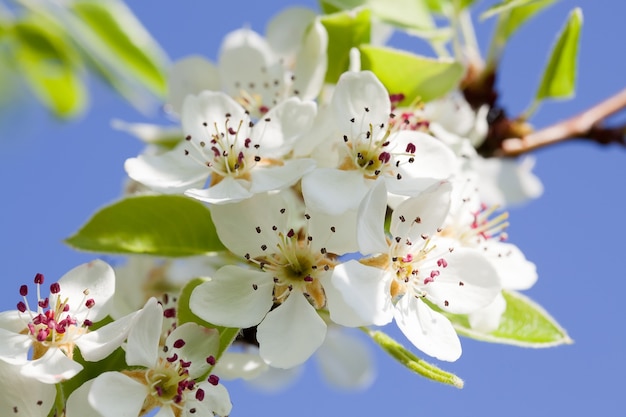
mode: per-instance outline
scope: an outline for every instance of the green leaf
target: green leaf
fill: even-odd
[[[541,83],[536,95],[536,100],[539,101],[548,98],[565,98],[571,96],[575,89],[575,83],[577,71],[577,63],[578,47],[582,22],[582,13],[580,9],[576,7],[570,14],[567,22],[557,41],[550,55],[549,61],[544,71]]]
[[[438,13],[443,15],[447,15],[449,10],[455,10],[452,8],[456,8],[458,12],[468,7],[472,6],[476,0],[426,0],[426,3],[431,12]]]
[[[390,48],[367,45],[360,45],[362,69],[373,71],[391,94],[403,93],[406,99],[400,105],[408,105],[418,98],[426,102],[440,97],[458,87],[465,71],[463,65],[455,61],[429,58]]]
[[[356,47],[364,43],[369,43],[371,27],[370,18],[370,11],[366,9],[362,9],[357,11],[341,12],[321,17],[321,22],[327,30],[329,36],[327,52],[328,58],[328,67],[326,75],[326,82],[331,83],[336,83],[342,73],[349,69],[350,61],[350,52],[351,48]]]
[[[371,10],[372,15],[385,22],[394,26],[407,29],[429,30],[436,28],[430,12],[427,0],[321,0],[321,9],[327,14],[354,9],[358,7],[365,7]]]
[[[527,347],[543,348],[573,343],[567,333],[544,309],[528,298],[519,293],[512,291],[503,291],[507,306],[497,330],[490,333],[484,333],[473,330],[470,326],[466,316],[446,314],[451,321],[459,334],[483,341]]]
[[[492,6],[487,10],[481,14],[480,19],[486,19],[491,17],[505,12],[510,11],[516,8],[521,7],[535,3],[541,3],[545,0],[504,0]]]
[[[80,61],[68,41],[51,22],[32,15],[16,23],[11,29],[11,34],[15,43],[14,58],[22,74],[39,99],[56,115],[63,118],[68,118],[76,115],[84,109],[86,104],[86,91],[79,74],[80,68]]]
[[[100,210],[74,235],[67,239],[66,243],[77,249],[104,253],[127,254],[145,254],[176,257],[198,255],[223,250],[224,248],[218,237],[208,209],[204,204],[186,197],[171,195],[152,195],[126,198]]]
[[[219,351],[215,358],[218,360],[226,349],[230,346],[239,333],[240,329],[238,328],[231,328],[214,325],[205,321],[193,313],[189,307],[189,303],[192,291],[199,285],[206,281],[205,279],[199,278],[194,278],[186,284],[178,298],[177,315],[178,323],[179,325],[187,322],[192,322],[208,328],[213,328],[219,330],[220,340]]]
[[[509,10],[508,13],[501,13],[499,16],[494,36],[496,36],[500,44],[504,44],[522,25],[542,10],[553,4],[557,0],[539,0],[531,3],[519,6]]]
[[[77,40],[95,61],[120,72],[142,84],[158,96],[164,97],[166,93],[165,58],[159,47],[132,12],[123,2],[110,0],[106,1],[82,0],[71,4],[70,8],[83,23],[80,27],[81,32],[85,35]]]
[[[368,329],[363,329],[381,348],[399,362],[410,370],[429,379],[446,384],[451,385],[457,388],[463,388],[463,380],[451,373],[444,371],[437,367],[419,358],[399,343],[386,334],[380,331],[372,331]]]

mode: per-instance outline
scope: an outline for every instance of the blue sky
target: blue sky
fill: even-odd
[[[570,346],[538,350],[488,344],[462,339],[464,354],[458,362],[440,365],[466,380],[463,391],[433,383],[414,375],[371,346],[376,353],[377,380],[370,389],[360,392],[341,392],[328,388],[311,362],[294,386],[274,396],[258,392],[242,383],[228,383],[234,405],[233,416],[261,415],[284,416],[356,415],[487,416],[621,415],[625,368],[626,332],[623,298],[626,293],[626,272],[621,264],[626,223],[623,180],[626,176],[626,149],[598,146],[580,141],[538,151],[536,172],[545,185],[545,195],[525,206],[511,209],[510,237],[537,266],[540,281],[526,293],[546,308],[569,332],[575,343]],[[0,222],[4,290],[0,294],[0,309],[15,309],[20,284],[30,282],[37,271],[54,280],[76,265],[94,258],[92,254],[77,253],[61,243],[100,207],[117,199],[124,179],[123,161],[139,152],[143,146],[125,134],[109,129],[111,118],[150,122],[96,80],[90,81],[91,109],[80,120],[65,124],[50,119],[41,108],[17,103],[9,114],[0,115],[0,175],[4,184]],[[532,122],[540,127],[579,112],[625,86],[624,41],[626,34],[623,18],[626,6],[620,2],[576,2],[563,0],[521,30],[511,43],[504,58],[499,86],[504,104],[513,115],[525,108],[533,94],[553,39],[571,8],[581,5],[584,16],[577,95],[573,100],[543,105]],[[188,1],[133,2],[129,5],[173,60],[193,53],[215,58],[222,35],[245,24],[262,33],[268,18],[290,2],[284,1],[249,2],[202,2]],[[479,26],[479,41],[484,45],[492,25]],[[298,3],[316,8],[316,3],[311,0]]]

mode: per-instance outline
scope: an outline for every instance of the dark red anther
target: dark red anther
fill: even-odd
[[[196,392],[195,397],[198,401],[203,401],[204,397],[205,397],[205,393],[203,389],[199,388]]]
[[[379,160],[384,163],[388,163],[389,162],[391,158],[391,154],[387,152],[381,152],[378,157]]]
[[[166,358],[167,361],[171,363],[172,363],[178,360],[178,356],[175,352],[174,355],[170,357]]]
[[[174,318],[176,314],[176,311],[174,307],[166,309],[163,312],[163,316],[166,318]]]
[[[20,302],[17,303],[17,307],[18,311],[22,312],[23,313],[25,312],[27,308],[25,303],[20,301]]]
[[[28,294],[28,286],[26,285],[22,285],[19,291],[21,296],[24,297]]]
[[[50,285],[50,291],[52,294],[56,294],[60,292],[60,285],[56,282]]]
[[[288,239],[289,238],[292,238],[295,234],[294,229],[290,229],[287,234]]]
[[[206,361],[209,365],[214,366],[216,362],[216,361],[215,357],[211,355],[212,356],[207,357],[206,360]]]
[[[252,138],[246,138],[244,142],[244,146],[245,148],[249,148],[250,147],[251,139]]]
[[[185,361],[181,359],[180,361],[180,365],[182,368],[186,368],[190,367],[191,363],[191,361]]]
[[[209,376],[207,380],[209,383],[215,386],[218,385],[219,381],[219,377],[213,374]]]
[[[87,320],[84,320],[83,324],[85,327],[89,327],[93,325],[93,322],[91,320],[85,319]]]
[[[43,284],[44,280],[44,275],[40,273],[37,273],[34,279],[34,283],[39,285]]]
[[[49,304],[49,298],[46,297],[44,300],[39,300],[37,305],[43,309],[48,308]]]
[[[416,146],[412,143],[408,143],[406,147],[406,152],[411,154],[415,153],[416,149]]]
[[[173,345],[174,348],[181,348],[185,345],[185,341],[183,339],[179,339],[175,341]]]
[[[237,133],[237,131],[236,131],[231,127],[228,128],[228,133],[232,135],[236,135]]]
[[[85,302],[85,306],[90,309],[91,308],[95,305],[95,300],[93,299],[89,299]]]

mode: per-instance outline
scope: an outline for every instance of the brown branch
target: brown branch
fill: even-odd
[[[601,144],[618,143],[626,146],[625,136],[626,126],[615,127],[611,128],[601,126],[606,118],[626,107],[626,89],[623,90],[583,112],[577,115],[547,127],[529,133],[518,138],[509,138],[502,141],[499,153],[503,156],[517,156],[547,146],[566,141],[575,138],[586,138]]]

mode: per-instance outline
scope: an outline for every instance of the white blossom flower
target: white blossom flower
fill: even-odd
[[[328,156],[337,160],[336,166],[316,169],[302,179],[302,192],[308,207],[332,214],[339,214],[349,210],[355,210],[375,179],[383,178],[390,193],[406,196],[412,196],[454,173],[457,165],[456,157],[445,145],[435,138],[422,132],[394,129],[389,95],[385,88],[371,71],[345,72],[339,79],[331,101],[332,116],[334,116],[336,134],[334,138],[330,138],[336,149],[337,154]]]
[[[466,314],[485,306],[492,301],[501,288],[496,272],[488,261],[475,250],[453,246],[451,241],[436,236],[448,212],[451,188],[449,183],[443,183],[403,202],[393,211],[390,228],[390,237],[386,238],[383,231],[383,222],[386,206],[386,191],[383,183],[379,182],[365,198],[360,211],[358,237],[361,253],[378,255],[376,257],[345,264],[347,280],[337,280],[336,285],[345,291],[351,287],[350,280],[357,276],[365,276],[384,281],[387,289],[386,315],[393,316],[400,329],[416,347],[429,355],[442,360],[455,361],[461,354],[461,345],[453,326],[445,316],[431,307],[457,314]],[[363,300],[376,298],[376,292],[362,293]],[[355,287],[352,291],[371,290],[367,287]]]
[[[126,160],[125,169],[131,178],[158,191],[170,193],[184,192],[188,196],[210,203],[219,204],[239,201],[250,197],[254,194],[287,187],[299,180],[302,175],[313,168],[314,161],[307,159],[283,160],[299,136],[311,126],[316,112],[315,103],[293,98],[284,101],[272,109],[261,119],[254,123],[246,110],[224,93],[206,91],[196,96],[188,96],[184,103],[182,117],[183,128],[186,133],[186,139],[171,151],[157,155],[143,155]]]
[[[84,402],[85,395],[90,406],[103,417],[134,416],[143,415],[154,408],[161,408],[155,416],[162,417],[172,417],[176,416],[195,417],[221,415],[228,415],[232,407],[227,390],[220,384],[217,376],[208,374],[215,361],[215,356],[219,346],[219,335],[215,329],[208,329],[191,322],[176,327],[169,335],[164,344],[160,344],[163,315],[163,307],[152,297],[141,311],[128,337],[126,348],[126,361],[133,369],[120,372],[105,372],[98,376],[72,401],[79,405]],[[205,376],[208,375],[208,380],[199,379]]]
[[[45,417],[49,415],[55,400],[56,392],[56,388],[51,384],[45,384],[36,379],[22,375],[20,365],[12,364],[0,359],[0,405],[0,415],[4,416],[27,417]]]
[[[20,287],[20,294],[24,299],[17,304],[17,310],[0,313],[0,335],[4,341],[0,346],[0,358],[11,363],[21,365],[21,374],[52,384],[72,377],[82,369],[82,365],[72,360],[75,347],[79,347],[82,356],[90,360],[98,360],[104,353],[114,349],[114,340],[102,340],[100,344],[86,343],[83,335],[87,333],[90,326],[106,316],[109,302],[115,290],[115,279],[113,269],[103,261],[96,260],[76,267],[67,273],[57,282],[50,285],[50,297],[43,297],[40,288],[44,281],[43,274],[37,274],[34,280],[36,287],[36,310],[32,310],[27,298],[29,291],[27,284]],[[107,332],[103,328],[98,331]]]
[[[266,195],[259,194],[252,198],[229,206],[216,205],[210,208],[219,237],[227,248],[245,258],[259,269],[244,268],[237,266],[226,266],[217,271],[211,279],[197,287],[191,295],[190,308],[198,316],[212,323],[229,327],[247,328],[258,325],[256,337],[260,345],[260,355],[271,367],[288,368],[302,363],[314,353],[324,340],[327,326],[317,311],[327,308],[333,321],[355,326],[372,324],[373,317],[357,307],[350,307],[345,302],[343,294],[335,289],[331,280],[337,256],[356,250],[355,232],[356,222],[354,218],[310,213],[301,216],[299,210],[292,210],[285,201],[282,194]],[[354,285],[360,285],[359,279],[354,279]]]
[[[313,10],[300,7],[292,7],[286,9],[269,22],[267,29],[267,40],[249,28],[238,29],[226,35],[220,48],[217,66],[197,55],[187,57],[174,63],[170,72],[168,102],[173,113],[180,113],[185,97],[190,94],[197,94],[204,90],[223,91],[239,102],[253,117],[260,117],[273,107],[290,97],[299,97],[305,100],[310,100],[316,98],[323,84],[327,66],[327,57],[326,50],[329,36]]]
[[[480,192],[478,188],[474,177],[470,176],[456,180],[452,207],[441,234],[465,247],[476,248],[492,265],[499,277],[503,289],[516,290],[524,290],[530,288],[537,281],[537,274],[535,265],[527,260],[521,250],[515,245],[507,242],[508,212],[498,212],[499,206],[489,206],[481,202]],[[477,330],[487,332],[497,329],[501,315],[506,307],[506,302],[500,294],[491,304],[470,314],[469,319],[470,325]]]

